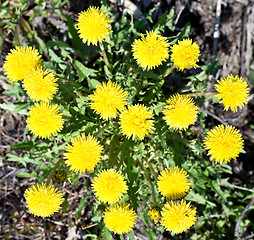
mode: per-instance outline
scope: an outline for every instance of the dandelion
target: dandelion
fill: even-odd
[[[24,79],[28,72],[34,68],[35,68],[41,64],[42,60],[37,49],[33,49],[32,47],[24,47],[18,46],[14,49],[9,50],[11,51],[6,57],[6,59],[3,66],[4,68],[5,76],[6,74],[10,81],[15,82],[19,81]]]
[[[243,141],[242,136],[239,131],[232,126],[228,126],[220,125],[214,128],[207,133],[207,137],[204,141],[205,149],[208,150],[208,155],[211,155],[211,159],[214,159],[216,163],[218,163],[222,164],[223,162],[228,163],[231,159],[235,159],[243,148]]]
[[[168,106],[167,104],[164,108],[163,113],[165,116],[163,117],[167,124],[168,125],[172,128],[181,130],[181,129],[185,130],[189,125],[194,124],[197,118],[198,112],[198,108],[195,104],[192,98],[191,98],[187,95],[181,95],[177,94],[172,96],[167,100]]]
[[[196,208],[190,206],[190,203],[187,204],[185,200],[183,200],[179,203],[175,203],[171,200],[170,202],[165,204],[163,209],[161,213],[162,214],[161,221],[162,226],[167,230],[172,232],[174,234],[178,234],[183,232],[190,228],[195,223],[196,219],[195,214],[196,216]]]
[[[113,118],[117,117],[117,110],[121,112],[124,108],[124,107],[127,103],[127,92],[123,91],[123,89],[117,84],[110,81],[106,82],[108,83],[103,83],[97,86],[97,87],[93,94],[88,97],[92,100],[92,103],[90,103],[91,108],[95,110],[96,113],[100,114],[103,119],[107,120]]]
[[[39,104],[40,103],[35,103],[35,105],[31,108],[29,112],[29,116],[27,119],[27,124],[28,128],[34,135],[39,137],[42,138],[48,138],[55,135],[58,132],[62,130],[64,121],[62,117],[62,113],[59,113],[59,107],[55,104],[50,105],[48,102],[42,102]]]
[[[40,184],[38,184],[34,185],[25,191],[24,197],[25,197],[27,205],[28,210],[29,209],[30,213],[34,214],[35,216],[48,217],[53,214],[53,213],[58,212],[61,207],[60,206],[64,200],[63,198],[63,194],[53,185],[52,184],[48,185],[44,183]]]
[[[127,136],[129,139],[132,135],[132,140],[134,140],[136,135],[140,140],[143,140],[145,136],[149,133],[153,132],[154,126],[153,128],[154,120],[147,120],[153,116],[152,112],[149,111],[148,108],[143,105],[138,104],[130,107],[130,106],[121,113],[120,118],[120,128],[123,134]]]
[[[107,207],[104,217],[104,221],[106,226],[109,230],[119,234],[129,232],[133,227],[135,223],[136,217],[137,217],[132,208],[131,210],[129,205],[122,206],[124,205],[122,205],[117,204],[108,209]]]
[[[112,169],[108,170],[104,170],[98,174],[98,176],[94,179],[92,187],[95,192],[96,197],[98,197],[101,202],[112,204],[117,202],[122,198],[124,193],[128,190],[128,187],[124,178],[121,174]]]
[[[157,186],[158,184],[158,189],[162,194],[164,196],[170,199],[178,199],[184,197],[188,192],[189,194],[191,184],[188,178],[188,175],[186,171],[178,167],[174,167],[170,169],[171,170],[166,169],[162,171],[158,179]]]
[[[221,81],[217,80],[218,84],[215,84],[215,88],[218,92],[219,94],[215,95],[217,99],[221,100],[220,103],[223,103],[226,111],[230,108],[230,109],[235,112],[238,110],[238,106],[241,110],[248,101],[249,89],[247,84],[242,77],[235,76],[235,77],[232,75],[228,75],[225,79],[221,78]]]
[[[67,148],[67,153],[64,153],[64,158],[66,159],[65,163],[69,166],[71,170],[73,170],[77,172],[84,173],[86,170],[92,172],[97,163],[101,160],[102,156],[101,155],[103,148],[97,140],[91,135],[89,134],[87,137],[84,133],[80,135],[82,136],[78,136],[71,139],[72,145],[68,144],[66,150]]]
[[[169,56],[168,50],[169,48],[169,44],[167,41],[166,37],[164,37],[160,36],[157,32],[149,31],[151,32],[147,32],[146,31],[147,35],[145,38],[143,34],[141,34],[141,40],[135,40],[132,46],[133,57],[142,68],[146,70],[147,69],[149,70],[154,68],[162,64],[162,62],[167,60]]]
[[[200,52],[199,47],[196,42],[192,43],[192,40],[188,39],[185,39],[181,41],[178,41],[178,44],[174,44],[171,48],[172,51],[171,58],[174,62],[174,65],[180,69],[182,72],[184,69],[185,68],[198,67],[197,63]]]
[[[149,217],[156,223],[158,223],[160,220],[160,212],[155,208],[151,209],[148,211],[148,213]]]
[[[39,100],[46,101],[53,99],[53,95],[57,92],[58,88],[58,84],[56,83],[57,79],[54,73],[40,66],[40,67],[32,69],[26,77],[24,78],[23,83],[24,89],[25,89],[32,100],[41,101]]]
[[[88,47],[91,43],[96,46],[98,42],[102,42],[108,35],[111,31],[110,26],[111,19],[110,21],[108,14],[102,10],[96,7],[89,7],[87,10],[79,13],[78,21],[77,26],[80,37],[83,41],[85,44],[87,41]]]

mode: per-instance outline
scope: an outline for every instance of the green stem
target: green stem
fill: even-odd
[[[166,72],[161,76],[164,78],[168,76],[176,67],[177,66],[173,65],[171,67],[166,70]]]
[[[99,44],[100,48],[102,52],[102,53],[105,63],[107,66],[110,72],[112,73],[112,70],[107,56],[106,52],[102,43],[100,41]]]
[[[60,164],[63,160],[63,157],[61,157],[55,165],[51,171],[48,177],[46,184],[49,185],[50,182],[54,173]]]
[[[206,96],[212,96],[218,94],[216,93],[209,92],[211,93],[202,92],[204,93],[187,93],[182,95],[187,95],[191,97],[195,97]]]
[[[94,136],[97,138],[101,132],[102,132],[106,129],[108,128],[110,122],[108,121],[104,126],[100,128],[96,134]]]
[[[145,171],[144,167],[143,166],[137,158],[137,161],[140,168],[143,172],[144,176],[148,183],[149,183],[152,194],[152,197],[155,204],[157,202],[155,193],[153,185],[151,182],[151,181],[149,177]]]
[[[132,77],[132,79],[136,79],[136,78],[140,72],[140,67],[137,67]]]
[[[156,181],[158,181],[157,175],[151,163],[149,162],[151,161],[147,161],[148,166],[152,173]]]

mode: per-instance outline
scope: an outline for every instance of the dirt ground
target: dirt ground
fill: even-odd
[[[109,0],[111,7],[120,13],[124,11],[134,13],[136,17],[147,12],[154,7],[158,8],[153,17],[157,20],[160,15],[175,6],[174,27],[176,32],[190,21],[191,27],[190,37],[200,45],[201,56],[199,64],[207,64],[217,57],[221,66],[216,78],[209,76],[207,91],[212,91],[216,80],[229,74],[240,75],[246,79],[251,89],[250,101],[245,109],[236,116],[223,111],[222,107],[210,101],[206,102],[202,110],[208,114],[207,124],[210,128],[219,123],[229,123],[235,125],[240,130],[244,137],[246,154],[242,154],[238,161],[231,162],[233,169],[232,183],[242,184],[247,183],[254,184],[254,150],[253,146],[254,140],[254,129],[249,126],[254,124],[254,109],[253,88],[248,78],[250,66],[253,60],[254,52],[254,0],[227,0],[223,1],[203,0],[177,0],[173,1],[167,0],[122,1]],[[25,207],[23,195],[26,188],[34,183],[35,179],[16,178],[16,173],[25,170],[15,162],[7,162],[6,153],[10,148],[11,144],[26,140],[28,136],[23,135],[25,127],[25,116],[12,113],[0,109],[0,210],[1,214],[0,225],[0,238],[3,239],[6,234],[10,233],[9,239],[81,239],[85,231],[81,226],[88,225],[91,217],[91,209],[85,207],[82,214],[84,218],[76,220],[75,215],[61,214],[55,214],[53,218],[47,219],[45,224],[42,220],[27,218],[31,215],[26,213],[21,217],[21,221],[16,221],[24,211]],[[68,41],[67,27],[65,22],[50,12],[47,17],[35,17],[31,24],[39,36],[46,41],[50,40],[47,30],[51,31],[55,39],[61,41]],[[79,12],[85,9],[90,5],[99,5],[99,1],[68,1],[63,10],[75,21]],[[13,36],[5,30],[2,30],[4,41],[2,47],[2,54],[0,60],[0,75],[3,75],[3,60],[13,46],[11,44]],[[71,189],[65,187],[65,194],[68,194],[71,208],[76,209],[76,201],[71,201],[84,194],[84,189],[74,185]],[[15,97],[3,95],[3,91],[8,90],[8,84],[0,77],[0,103],[15,103]],[[148,239],[142,230],[141,223],[137,223],[134,232],[136,239]],[[29,237],[26,233],[31,229],[36,227],[37,229],[34,235]],[[13,154],[22,155],[22,152],[12,151]],[[158,235],[158,239],[166,239],[162,236]],[[56,26],[60,26],[60,31],[56,30]],[[85,182],[85,176],[79,180]],[[52,3],[48,1],[46,8]]]

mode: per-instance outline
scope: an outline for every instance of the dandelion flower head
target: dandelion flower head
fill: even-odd
[[[10,81],[15,82],[20,81],[18,80],[23,80],[29,72],[29,71],[38,66],[41,65],[42,60],[37,49],[33,49],[32,47],[24,47],[18,46],[14,49],[11,49],[9,54],[6,57],[4,64],[4,71]]]
[[[23,82],[24,89],[25,89],[32,100],[40,101],[47,101],[53,99],[53,95],[57,92],[58,88],[58,84],[56,83],[57,79],[54,73],[40,66],[41,67],[35,68],[34,67],[24,79]]]
[[[174,234],[178,234],[183,232],[190,228],[195,223],[196,219],[195,214],[196,216],[196,208],[190,206],[190,203],[187,204],[185,200],[180,201],[182,202],[175,203],[171,200],[170,202],[165,204],[163,209],[161,213],[162,214],[161,221],[162,226],[167,230],[172,232]]]
[[[87,41],[88,47],[91,43],[96,46],[98,42],[102,42],[108,35],[111,31],[110,26],[111,19],[110,21],[108,14],[102,10],[96,7],[89,7],[87,10],[79,13],[78,21],[77,26],[80,37],[83,41],[85,44]]]
[[[34,135],[39,137],[42,138],[49,138],[62,130],[64,122],[64,121],[62,117],[62,113],[59,113],[59,107],[55,104],[51,104],[51,105],[47,102],[42,102],[39,104],[40,103],[35,103],[35,105],[30,109],[29,113],[29,117],[27,118],[27,122],[28,128]]]
[[[93,181],[92,187],[95,192],[96,197],[102,202],[112,204],[117,202],[122,198],[124,193],[128,190],[128,187],[124,178],[122,174],[119,173],[113,169],[109,169],[111,170],[104,170],[98,174],[98,175]]]
[[[125,105],[127,105],[127,92],[123,91],[123,89],[117,84],[110,81],[106,83],[99,84],[93,94],[89,96],[92,101],[92,103],[90,103],[91,108],[95,110],[96,113],[100,114],[103,119],[107,120],[113,118],[117,117],[117,110],[122,111],[123,110]]]
[[[49,185],[48,185],[44,183],[40,184],[37,184],[32,186],[28,189],[25,192],[24,196],[26,200],[27,206],[30,212],[31,213],[37,216],[46,217],[48,217],[54,213],[59,211],[61,205],[64,199],[63,198],[63,194],[60,192],[58,190],[55,186],[51,184]]]
[[[231,126],[228,126],[220,125],[215,127],[207,133],[207,137],[204,141],[205,149],[208,150],[208,155],[211,155],[211,159],[214,159],[216,163],[218,163],[222,164],[223,162],[227,163],[228,162],[232,159],[234,159],[239,156],[240,151],[243,149],[243,141],[242,136],[239,131],[235,127]]]
[[[156,223],[158,223],[160,220],[160,212],[155,208],[151,209],[148,211],[148,213],[149,217]]]
[[[101,153],[103,149],[103,148],[100,144],[92,135],[88,134],[87,137],[84,133],[80,135],[82,136],[78,136],[71,139],[72,145],[68,144],[66,149],[67,151],[68,152],[64,153],[64,158],[66,159],[65,163],[69,166],[71,170],[73,170],[77,172],[83,173],[87,170],[88,171],[93,172],[96,165],[101,159],[102,158]]]
[[[157,181],[158,189],[162,195],[170,199],[178,199],[184,197],[188,192],[189,194],[191,184],[188,178],[188,175],[186,171],[181,168],[177,167],[173,167],[173,168],[163,170],[158,178],[158,183]]]
[[[114,205],[109,208],[107,208],[104,217],[104,221],[107,228],[111,231],[118,234],[125,233],[129,232],[134,226],[136,218],[137,217],[135,212],[134,212],[132,208],[131,210],[129,205],[120,205],[118,204]]]
[[[141,40],[136,39],[132,45],[132,49],[133,55],[134,58],[141,67],[146,70],[147,69],[149,70],[154,68],[162,64],[162,62],[167,60],[169,56],[169,44],[167,41],[166,37],[164,37],[160,36],[157,32],[149,31],[151,32],[147,32],[147,36],[145,37],[142,33],[141,36]]]
[[[177,94],[172,96],[167,100],[168,105],[165,106],[163,110],[164,117],[163,117],[167,124],[168,125],[174,129],[185,130],[189,125],[194,124],[197,118],[198,112],[198,108],[195,104],[192,98],[191,98],[187,95],[181,95]]]
[[[171,54],[171,58],[174,62],[174,65],[180,69],[182,72],[184,69],[185,68],[198,67],[197,63],[200,52],[199,47],[196,42],[192,43],[192,40],[188,39],[185,39],[181,41],[178,41],[178,44],[174,44],[171,48],[172,52]]]
[[[223,103],[226,111],[230,108],[230,109],[235,112],[238,110],[238,106],[241,110],[248,101],[249,91],[249,90],[248,86],[246,82],[242,77],[235,76],[235,77],[232,75],[228,75],[225,79],[221,78],[220,82],[218,79],[218,84],[215,84],[215,89],[220,93],[215,96],[220,100],[221,100],[220,103]]]
[[[143,140],[145,136],[152,132],[153,132],[154,126],[153,128],[154,120],[149,120],[153,115],[151,111],[147,110],[149,109],[143,105],[137,104],[132,106],[128,106],[128,109],[125,109],[120,115],[120,128],[123,134],[127,136],[129,139],[132,135],[132,139],[134,140],[136,135],[140,140]]]

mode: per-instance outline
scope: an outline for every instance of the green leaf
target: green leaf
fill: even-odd
[[[91,77],[95,77],[97,72],[99,71],[89,68],[85,67],[82,63],[77,60],[74,60],[73,63],[73,65],[77,71],[79,76],[79,82],[81,82],[85,77],[87,78]]]
[[[213,190],[214,191],[226,202],[227,200],[224,196],[224,194],[220,187],[218,182],[215,180],[211,181],[210,180],[210,185]]]
[[[11,104],[13,103],[9,104],[4,103],[0,104],[0,108],[4,110],[9,111],[20,114],[27,115],[28,115],[28,111],[27,110],[29,106],[29,103],[19,103]]]
[[[143,77],[147,78],[151,78],[156,80],[160,80],[163,78],[161,76],[157,74],[152,71],[144,71],[142,74]]]
[[[167,19],[165,23],[166,26],[172,31],[174,31],[173,26],[174,11],[174,7],[173,6],[170,10],[169,14],[167,15]]]
[[[37,173],[34,171],[31,173],[21,172],[16,174],[17,177],[25,178],[38,177]]]
[[[196,193],[195,194],[192,190],[186,197],[187,200],[190,200],[195,202],[199,204],[206,205],[207,200],[203,197],[205,196],[201,196],[200,194]]]
[[[82,41],[79,36],[77,31],[74,25],[74,23],[71,18],[67,15],[65,15],[65,17],[67,21],[68,30],[69,30],[68,32],[70,36],[70,38],[73,44],[76,49],[81,50],[82,48]]]
[[[48,49],[50,50],[48,52],[50,57],[52,61],[59,63],[63,62],[63,60],[58,56],[57,55],[52,49]]]
[[[11,146],[12,150],[22,149],[27,148],[27,150],[29,150],[34,146],[32,141],[24,141],[26,142],[21,142],[14,144]]]
[[[68,200],[65,199],[61,205],[62,211],[63,212],[65,213],[67,210],[69,206],[69,204]]]
[[[24,166],[25,168],[27,165],[27,163],[33,163],[31,164],[41,165],[42,163],[41,161],[34,159],[26,157],[19,157],[15,155],[11,154],[7,154],[7,161],[18,162]]]
[[[111,232],[108,228],[104,227],[102,231],[102,234],[101,235],[103,239],[112,240],[113,240],[113,238]]]
[[[83,197],[85,196],[82,196],[78,207],[75,214],[78,215],[82,210],[87,203],[88,205],[88,201]]]
[[[51,48],[56,46],[60,48],[68,48],[72,49],[71,48],[67,43],[59,41],[53,41],[51,40],[46,43],[46,48]]]

